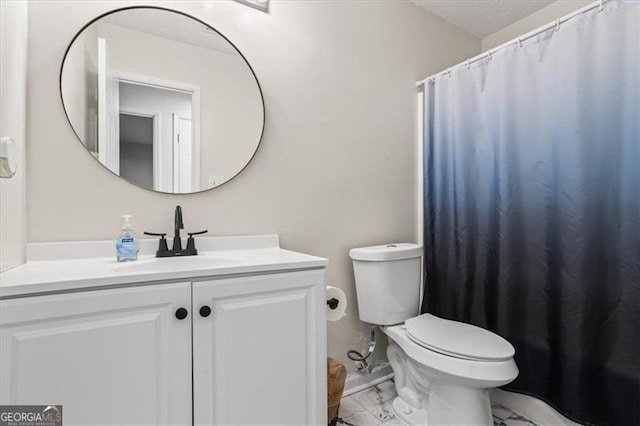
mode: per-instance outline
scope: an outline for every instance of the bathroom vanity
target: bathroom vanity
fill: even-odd
[[[202,238],[198,242],[201,255],[185,258],[154,259],[155,240],[142,240],[140,260],[128,263],[116,263],[112,242],[29,244],[28,263],[0,274],[0,404],[63,404],[64,424],[326,424],[326,310],[324,272],[328,260],[280,249],[278,236]]]

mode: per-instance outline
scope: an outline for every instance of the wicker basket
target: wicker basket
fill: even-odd
[[[347,373],[345,366],[337,360],[331,358],[327,358],[328,402],[328,418],[329,424],[335,424],[335,420],[338,416],[339,407],[343,392]]]

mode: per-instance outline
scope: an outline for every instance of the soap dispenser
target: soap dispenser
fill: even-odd
[[[139,249],[139,244],[137,236],[134,231],[131,221],[132,215],[122,215],[123,223],[121,229],[121,233],[116,243],[117,258],[118,262],[134,261],[137,260]]]

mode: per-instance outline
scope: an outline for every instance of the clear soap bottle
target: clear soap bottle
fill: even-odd
[[[139,241],[131,223],[132,215],[122,215],[123,223],[121,229],[121,233],[116,243],[117,258],[118,262],[134,261],[137,260],[139,249]]]

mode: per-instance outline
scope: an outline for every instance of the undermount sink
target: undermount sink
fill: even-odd
[[[170,271],[192,269],[217,267],[232,266],[242,263],[242,256],[236,255],[217,254],[214,252],[207,252],[194,256],[175,257],[163,258],[150,258],[140,259],[136,261],[119,263],[110,268],[117,272],[141,272]]]

